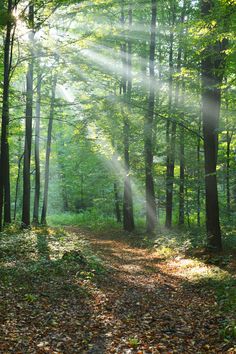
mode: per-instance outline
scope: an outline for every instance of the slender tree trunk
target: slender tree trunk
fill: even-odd
[[[129,144],[130,136],[130,123],[129,119],[131,98],[132,84],[132,48],[131,39],[127,39],[127,63],[123,63],[127,65],[127,70],[124,65],[125,76],[124,80],[126,81],[127,85],[126,101],[128,106],[128,114],[124,114],[124,125],[123,129],[124,139],[124,156],[125,170],[124,187],[123,210],[123,226],[125,230],[130,232],[134,230],[133,202],[133,196],[130,175],[130,142]],[[129,28],[131,31],[132,23],[132,10],[133,9],[129,8]],[[126,76],[126,71],[128,72]]]
[[[41,102],[41,87],[42,75],[38,72],[37,79],[37,93],[36,108],[36,112],[35,133],[35,191],[34,202],[33,219],[33,223],[35,224],[39,224],[39,211],[40,189],[40,152],[39,148],[40,140],[40,122],[41,106],[40,108]]]
[[[186,210],[187,222],[189,229],[190,227],[190,212],[189,203],[188,188],[188,183],[185,184],[185,188],[186,204]],[[186,179],[188,175],[187,173],[186,177]]]
[[[48,203],[48,197],[49,177],[49,167],[50,159],[51,147],[52,131],[54,114],[55,100],[55,94],[57,79],[55,74],[52,80],[52,93],[51,97],[50,114],[48,127],[47,140],[46,154],[45,171],[44,193],[43,200],[43,205],[42,209],[41,222],[42,224],[46,224],[46,220]]]
[[[174,121],[171,125],[171,134],[167,137],[168,143],[167,167],[166,184],[166,219],[165,226],[169,229],[172,225],[173,203],[174,174],[175,163],[176,127],[176,122]],[[170,38],[169,66],[170,70],[169,79],[169,118],[173,112],[172,105],[173,83],[173,48],[174,40],[173,31],[171,31]],[[177,72],[180,73],[181,66],[182,46],[182,37],[181,35],[179,41],[180,41],[178,50],[177,61]],[[178,108],[179,106],[179,94],[180,84],[178,79],[176,84],[175,93],[175,107]],[[184,1],[180,19],[180,23],[183,24],[186,10],[186,5],[185,1]],[[173,14],[172,25],[174,25],[176,17],[175,12],[175,5],[173,9]],[[184,188],[182,187],[180,181],[181,194],[179,195],[184,196]],[[184,172],[184,168],[182,165],[181,176],[183,181]],[[182,224],[183,218],[182,211],[180,215],[181,219],[180,221]],[[169,135],[170,126],[168,127],[167,134]],[[182,163],[184,161],[182,158]],[[181,203],[183,204],[181,199]],[[183,148],[182,151],[183,154]]]
[[[11,223],[10,194],[10,177],[9,154],[8,132],[9,126],[9,81],[10,67],[11,45],[11,40],[12,22],[11,18],[12,10],[12,0],[8,0],[8,20],[6,29],[6,33],[4,45],[4,67],[3,98],[2,115],[1,138],[1,145],[0,168],[0,231],[2,228],[2,221],[3,205],[4,207],[4,223]]]
[[[17,206],[19,191],[20,180],[21,170],[21,163],[24,156],[24,152],[20,157],[18,161],[17,180],[16,178],[16,182],[15,194],[14,209],[14,221],[16,221]]]
[[[34,61],[33,57],[34,33],[34,5],[30,3],[29,8],[29,21],[31,29],[29,35],[29,40],[31,47],[30,53],[31,57],[28,66],[26,81],[26,108],[25,131],[25,139],[24,156],[23,179],[23,196],[22,219],[22,227],[26,227],[26,228],[30,226],[30,205],[31,187],[30,176],[31,156],[32,134],[32,124],[33,102],[33,77]]]
[[[171,125],[170,144],[169,161],[167,173],[168,173],[167,182],[168,180],[168,185],[166,199],[166,227],[169,228],[172,226],[173,203],[173,197],[174,177],[175,157],[176,136],[176,124],[174,121]]]
[[[231,210],[231,203],[230,184],[230,158],[231,148],[232,134],[230,134],[228,116],[227,117],[227,122],[226,120],[227,129],[227,133],[226,137],[227,141],[226,154],[226,190],[227,208],[227,212],[228,218],[230,218]],[[226,108],[228,114],[228,100],[226,100]]]
[[[81,181],[80,188],[81,203],[82,209],[85,209],[86,208],[84,198],[84,177],[82,173],[80,176]],[[104,195],[104,192],[103,193]]]
[[[6,149],[6,165],[5,172],[6,174],[5,183],[4,204],[4,225],[12,223],[11,222],[11,205],[10,186],[10,171],[9,152],[9,145],[7,142]]]
[[[63,205],[62,210],[65,212],[69,210],[69,205],[67,192],[66,181],[66,173],[65,175],[66,168],[64,162],[65,143],[64,142],[63,135],[60,130],[56,138],[58,142],[59,141],[60,141],[62,145],[57,149],[58,154],[57,157],[58,164],[60,172],[60,178],[61,182],[60,187],[61,191],[61,195],[63,203]]]
[[[222,83],[223,75],[224,61],[222,52],[226,44],[224,40],[222,42],[218,42],[213,45],[209,45],[203,52],[202,65],[202,115],[203,125],[204,145],[205,167],[205,183],[206,205],[206,225],[208,240],[208,246],[213,250],[218,251],[222,249],[221,233],[219,217],[219,211],[216,168],[217,162],[218,138],[218,127],[220,114],[221,94],[220,84]],[[203,18],[210,16],[212,12],[214,4],[213,0],[201,1],[201,10]]]
[[[179,179],[180,177],[179,196],[179,224],[180,226],[184,225],[184,214],[185,216],[184,204],[185,200],[184,199],[185,171],[185,158],[184,139],[184,131],[183,127],[181,127],[180,134],[180,174]]]
[[[229,131],[227,131],[227,153],[226,170],[226,185],[227,203],[227,214],[229,218],[230,216],[231,208],[231,204],[230,187],[230,148],[231,143],[229,135]]]
[[[118,223],[121,223],[122,220],[121,219],[120,203],[119,199],[119,195],[117,183],[115,180],[114,185],[114,191],[115,207],[115,213],[116,219]]]
[[[165,226],[170,229],[172,222],[172,196],[173,192],[171,187],[172,185],[171,177],[170,177],[173,164],[171,166],[171,125],[169,120],[167,121],[166,130],[166,145],[167,149],[166,172],[166,215]],[[173,36],[173,32],[171,32],[170,35],[170,40],[169,63],[169,102],[168,106],[169,113],[169,117],[170,119],[172,109],[173,81],[173,42],[174,38]],[[174,127],[175,131],[176,127]]]
[[[155,194],[153,174],[153,125],[154,117],[155,95],[155,65],[154,61],[155,59],[156,37],[156,31],[157,9],[157,0],[151,0],[151,33],[150,42],[149,65],[149,90],[148,109],[147,113],[145,117],[144,128],[144,140],[145,162],[145,172],[146,206],[146,224],[147,232],[151,233],[154,232],[156,225],[156,207]]]
[[[197,144],[197,224],[199,228],[201,225],[201,172],[200,159],[200,155],[201,141],[200,137],[198,137]],[[201,130],[202,124],[201,116],[200,114],[199,121],[199,126],[198,131],[199,135],[201,134]]]
[[[119,224],[120,223],[122,222],[122,218],[120,206],[119,187],[118,187],[119,185],[115,174],[114,179],[115,179],[113,184],[114,196],[114,209],[116,220]],[[115,143],[114,139],[112,139],[112,146],[114,150],[114,153],[112,159],[112,167],[116,168],[117,160],[118,159],[116,151],[117,151],[117,147]]]

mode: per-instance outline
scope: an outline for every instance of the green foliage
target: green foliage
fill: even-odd
[[[89,248],[82,235],[78,240],[78,236],[72,233],[66,232],[62,229],[40,228],[36,228],[23,232],[18,229],[11,226],[10,232],[1,233],[0,256],[0,275],[5,289],[11,288],[13,292],[16,291],[22,294],[22,298],[29,303],[33,303],[37,301],[41,295],[36,292],[39,284],[44,284],[46,280],[55,283],[58,293],[56,296],[60,296],[60,293],[66,291],[63,283],[66,278],[70,279],[78,278],[91,280],[95,277],[105,273],[105,269],[101,261]],[[54,296],[51,290],[49,289],[49,295]],[[83,291],[77,287],[75,291]]]
[[[228,323],[220,330],[220,336],[226,341],[236,340],[236,322],[234,321],[232,321]]]
[[[0,11],[0,28],[3,27],[5,27],[7,25],[9,16],[8,15],[7,10],[1,7]],[[1,2],[0,5],[1,6]]]
[[[113,228],[119,228],[120,226],[115,222],[114,217],[109,217],[105,215],[101,214],[101,213],[97,208],[93,208],[93,209],[83,212],[75,214],[71,213],[66,213],[53,215],[49,215],[48,220],[49,224],[55,226],[82,226],[93,230],[97,230]]]
[[[141,342],[140,342],[138,338],[129,338],[128,341],[130,347],[134,349],[137,349]]]
[[[35,295],[31,294],[25,294],[24,298],[27,302],[32,303],[36,302],[38,299],[39,298]]]

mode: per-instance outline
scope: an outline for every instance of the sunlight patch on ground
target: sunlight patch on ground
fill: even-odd
[[[176,257],[176,258],[168,263],[168,264],[171,268],[175,268],[177,275],[190,281],[205,280],[209,279],[214,280],[219,280],[223,278],[229,277],[229,273],[227,271],[223,270],[216,266],[210,265],[208,265],[203,262],[199,260],[186,258]]]
[[[137,265],[131,264],[133,265],[128,264],[124,264],[123,266],[122,264],[122,269],[127,272],[132,273],[140,272],[144,269],[142,267],[136,264]]]

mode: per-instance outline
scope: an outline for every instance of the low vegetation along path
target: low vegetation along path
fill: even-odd
[[[37,353],[66,354],[141,353],[145,354],[154,353],[168,354],[173,353],[187,354],[216,353],[234,353],[232,346],[220,339],[219,332],[223,319],[218,307],[213,290],[201,281],[203,275],[209,276],[210,271],[218,271],[214,267],[178,254],[166,257],[165,252],[152,251],[138,246],[134,236],[122,236],[121,232],[94,233],[76,228],[68,227],[65,232],[58,229],[41,229],[3,236],[0,246],[1,265],[0,304],[1,308],[0,325],[0,354],[12,353],[23,354]]]
[[[109,233],[92,235],[87,232],[86,237],[89,241],[93,249],[105,263],[110,270],[99,282],[98,286],[95,290],[95,307],[99,328],[91,343],[90,353],[212,353],[235,352],[219,340],[219,330],[221,317],[217,312],[214,292],[194,281],[194,274],[208,271],[208,267],[180,256],[175,257],[167,261],[156,253],[143,248],[132,246],[136,242],[127,236],[121,239],[120,234],[113,236]],[[75,228],[73,231],[78,232]]]

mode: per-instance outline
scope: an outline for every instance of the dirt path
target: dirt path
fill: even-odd
[[[223,318],[219,311],[214,293],[200,281],[205,274],[207,278],[214,267],[180,255],[167,258],[156,252],[152,252],[136,246],[138,241],[119,232],[94,233],[70,227],[68,232],[55,228],[33,230],[26,233],[7,235],[0,245],[0,354],[161,354],[174,354],[235,353],[234,349],[230,349],[230,345],[219,338],[219,331]],[[71,251],[78,255],[81,250],[87,251],[87,261],[82,265],[79,259],[66,260]],[[83,249],[85,238],[93,249],[90,256],[88,246]],[[102,272],[100,261],[94,259],[94,254],[103,260],[105,266]]]
[[[144,249],[130,246],[126,239],[117,240],[115,236],[108,235],[92,235],[87,232],[86,236],[95,252],[101,257],[110,270],[106,276],[97,284],[96,293],[96,312],[101,325],[97,335],[93,339],[89,353],[182,353],[217,353],[230,352],[219,339],[219,328],[221,317],[217,313],[214,292],[208,291],[196,283],[192,283],[184,276],[179,266],[180,258],[168,262],[152,253]]]

